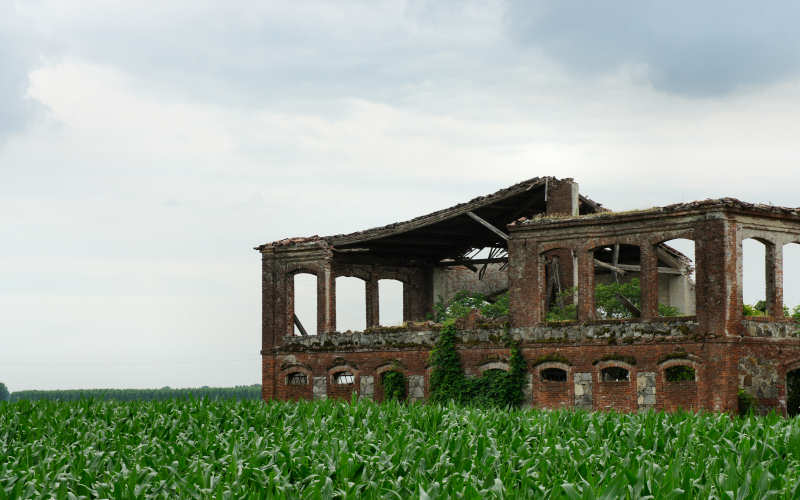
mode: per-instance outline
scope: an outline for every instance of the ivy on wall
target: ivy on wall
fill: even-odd
[[[383,373],[381,380],[384,392],[384,397],[385,401],[394,400],[402,401],[406,399],[406,381],[405,377],[401,372],[393,370]]]
[[[452,321],[444,324],[440,331],[436,344],[430,355],[432,370],[430,382],[431,392],[430,401],[438,403],[453,401],[463,404],[485,407],[518,407],[523,401],[523,389],[525,382],[526,365],[517,343],[507,342],[510,349],[509,371],[497,370],[487,370],[481,377],[467,378],[462,369],[460,356],[456,350],[455,341],[456,329]]]

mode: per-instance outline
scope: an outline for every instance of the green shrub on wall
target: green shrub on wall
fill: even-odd
[[[523,389],[525,382],[526,365],[517,344],[509,342],[510,351],[509,371],[497,370],[487,370],[481,377],[467,378],[463,371],[460,358],[455,345],[455,327],[450,321],[442,327],[435,347],[430,354],[430,362],[433,369],[430,382],[431,390],[431,401],[439,403],[450,401],[483,407],[517,407],[523,402]]]
[[[739,415],[743,416],[751,413],[755,411],[757,402],[755,397],[744,389],[739,389],[738,394],[738,409]]]
[[[384,398],[386,401],[393,400],[401,401],[406,399],[406,382],[405,377],[401,372],[392,370],[384,373],[383,372],[381,380],[384,392]]]

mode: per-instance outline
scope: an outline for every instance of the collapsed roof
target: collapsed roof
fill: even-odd
[[[508,224],[522,218],[529,218],[546,211],[548,183],[560,181],[553,177],[537,177],[519,183],[491,194],[475,198],[467,202],[412,219],[358,232],[321,237],[289,238],[255,247],[258,251],[270,247],[292,246],[324,240],[336,250],[343,252],[362,252],[367,255],[387,257],[407,257],[436,260],[447,259],[458,259],[471,249],[488,247],[505,248],[507,243],[502,237],[478,223],[469,213],[476,215],[493,226],[504,231]],[[584,196],[579,196],[579,215],[606,211],[600,204]]]

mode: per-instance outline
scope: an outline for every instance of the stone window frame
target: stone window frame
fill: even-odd
[[[596,379],[598,384],[634,384],[636,374],[634,365],[632,365],[623,361],[613,360],[608,360],[597,363],[595,366]],[[615,367],[625,369],[628,373],[628,380],[624,381],[607,381],[603,380],[602,373],[605,369]]]
[[[671,382],[667,379],[666,372],[667,369],[677,366],[689,366],[694,370],[695,378],[693,381],[680,381],[683,382],[690,382],[696,384],[699,382],[699,367],[697,362],[689,358],[677,358],[664,361],[658,364],[658,369],[660,376],[661,374],[662,381],[665,387],[669,387],[669,384],[677,383],[679,382]]]
[[[352,366],[350,365],[338,365],[328,370],[328,381],[329,385],[334,387],[347,386],[351,386],[355,387],[359,386],[360,382],[360,371]],[[348,372],[352,374],[353,378],[353,384],[342,384],[336,382],[336,375],[343,372]]]
[[[293,387],[300,387],[310,385],[312,380],[312,371],[306,367],[302,365],[297,364],[295,365],[291,365],[281,370],[280,375],[281,379],[285,385]],[[294,373],[303,373],[306,377],[306,384],[289,384],[288,376]]]
[[[536,379],[539,383],[552,384],[570,384],[572,377],[572,367],[566,363],[555,361],[542,362],[535,367],[535,373]],[[541,372],[547,369],[560,369],[566,373],[566,379],[563,381],[558,381],[546,380],[542,377]]]
[[[478,376],[482,376],[486,371],[498,369],[504,371],[508,373],[510,369],[508,362],[496,360],[484,362],[474,368]]]

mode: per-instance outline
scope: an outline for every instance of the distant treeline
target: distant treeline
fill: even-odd
[[[14,392],[11,394],[10,401],[31,400],[49,400],[72,401],[84,399],[125,401],[143,401],[196,398],[248,400],[256,400],[261,398],[261,384],[256,385],[227,387],[174,388],[167,387],[156,389],[88,389],[66,390],[30,390]]]

